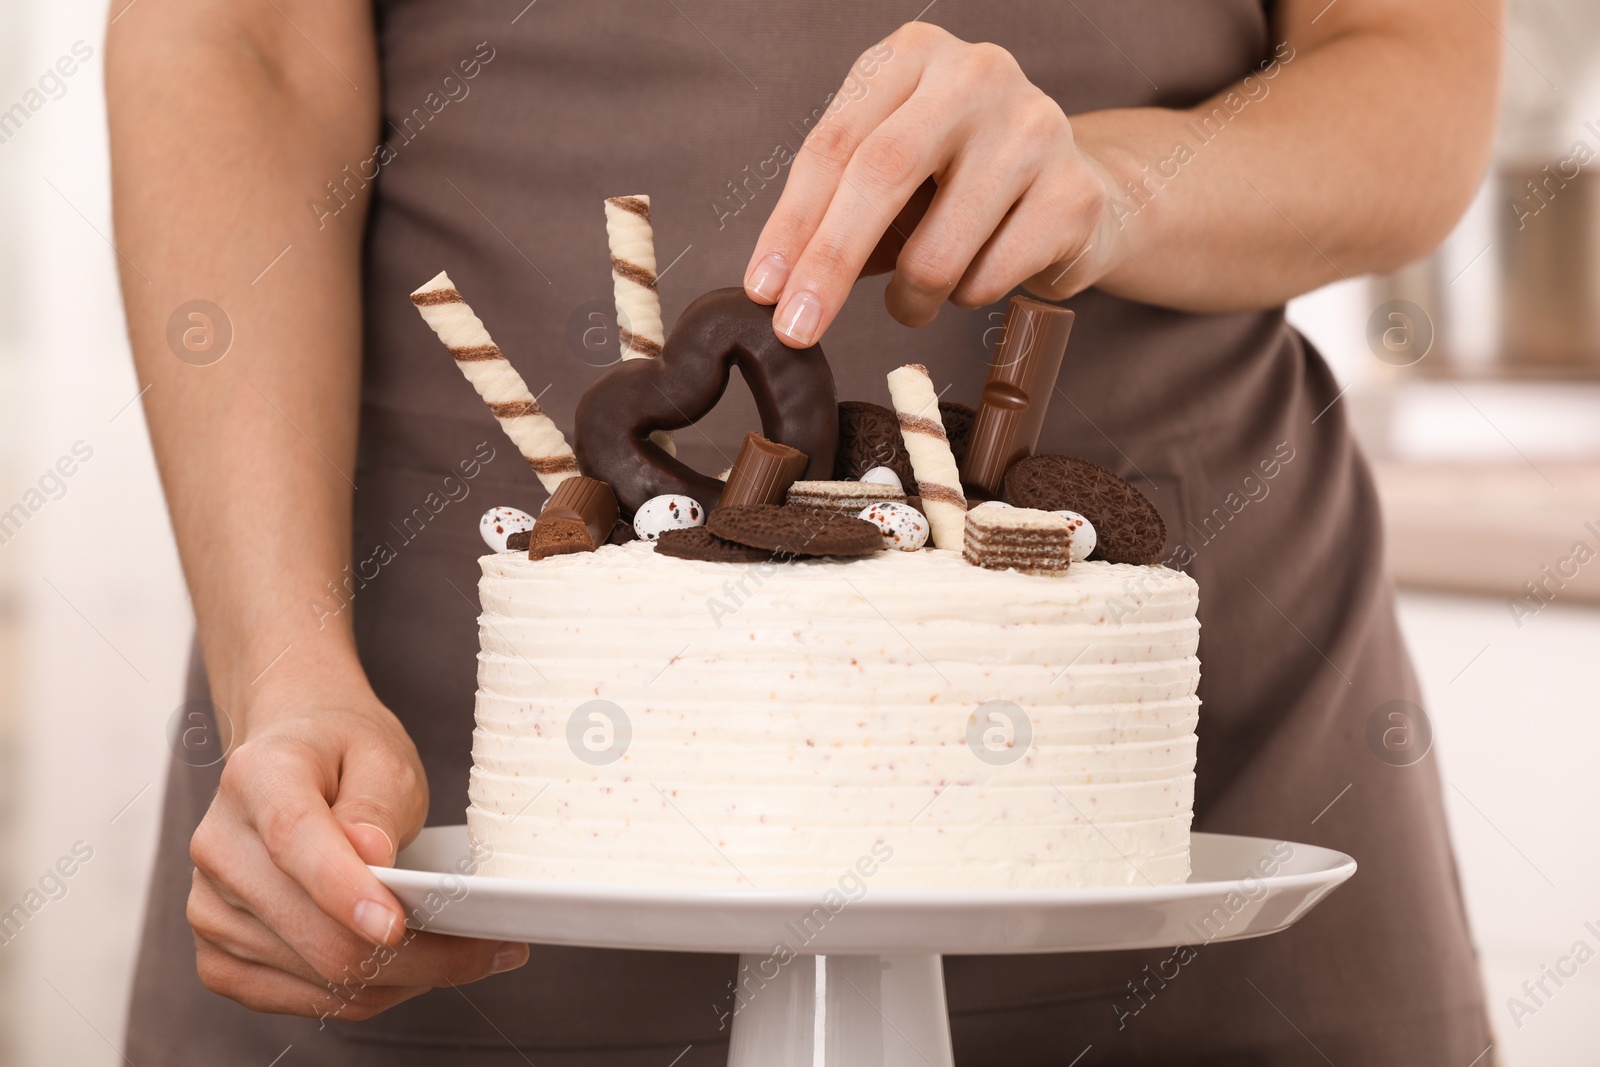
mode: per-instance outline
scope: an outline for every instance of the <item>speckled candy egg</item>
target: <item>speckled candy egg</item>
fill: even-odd
[[[701,504],[692,498],[679,494],[665,494],[652,497],[640,506],[634,517],[634,529],[640,540],[655,541],[666,530],[703,526],[705,522],[705,510]]]
[[[1011,508],[1015,506],[1002,500],[991,499],[976,504],[972,510],[980,508]]]
[[[504,552],[508,550],[507,541],[512,533],[530,531],[535,527],[535,519],[529,514],[518,509],[507,507],[495,507],[484,513],[480,520],[480,533],[488,547],[495,552]]]
[[[904,487],[897,473],[891,468],[884,466],[876,466],[862,474],[859,481],[863,483],[878,484],[890,486],[899,491],[904,491]]]
[[[1070,552],[1072,561],[1076,562],[1084,560],[1095,548],[1098,540],[1096,530],[1085,516],[1069,510],[1059,510],[1054,513],[1064,517],[1072,524],[1071,545]]]
[[[878,527],[884,539],[885,547],[905,551],[913,551],[924,547],[928,537],[928,524],[924,515],[909,505],[900,502],[884,501],[869,505],[859,512],[858,517],[872,523]]]

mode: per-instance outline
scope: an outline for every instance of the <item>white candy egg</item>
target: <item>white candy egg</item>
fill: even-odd
[[[488,547],[495,552],[504,552],[508,550],[507,541],[512,533],[530,531],[536,526],[534,517],[516,508],[504,507],[495,507],[484,513],[480,520],[480,533]]]
[[[897,490],[904,491],[904,487],[898,474],[891,468],[884,466],[876,466],[862,474],[859,481],[863,483],[880,484],[892,487]]]
[[[1011,508],[1015,506],[1004,501],[991,499],[984,501],[976,505],[972,510],[988,507],[993,508]]]
[[[1083,561],[1097,546],[1097,532],[1087,518],[1080,514],[1069,510],[1059,510],[1054,513],[1065,517],[1072,525],[1071,546],[1070,551],[1072,562]]]
[[[640,539],[654,542],[666,530],[702,526],[705,522],[705,508],[697,501],[681,494],[664,494],[648,499],[636,512],[633,523],[635,532]]]
[[[921,548],[926,544],[929,530],[927,520],[923,514],[908,504],[891,501],[884,501],[871,504],[860,511],[858,517],[876,525],[883,536],[886,548],[913,551]]]

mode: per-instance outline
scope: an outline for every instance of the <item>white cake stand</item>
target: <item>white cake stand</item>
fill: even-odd
[[[1195,833],[1192,842],[1192,874],[1187,884],[1096,889],[986,891],[873,889],[868,879],[854,899],[825,905],[823,891],[709,890],[553,883],[463,875],[470,854],[465,826],[428,827],[400,856],[396,868],[373,868],[414,918],[411,924],[444,934],[596,948],[738,953],[738,990],[725,1007],[732,1015],[730,1067],[864,1067],[953,1067],[940,955],[945,954],[1014,954],[1141,949],[1256,937],[1285,930],[1356,871],[1354,860],[1334,850],[1257,838]]]

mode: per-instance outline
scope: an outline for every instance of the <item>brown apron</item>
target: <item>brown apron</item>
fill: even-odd
[[[946,960],[955,1047],[960,1064],[1348,1064],[1465,1067],[1490,1044],[1482,996],[1445,826],[1434,756],[1402,768],[1377,757],[1368,740],[1369,717],[1391,699],[1419,700],[1384,571],[1376,497],[1324,362],[1284,321],[1281,310],[1199,317],[1089,293],[1069,302],[1079,315],[1042,448],[1092,458],[1141,484],[1167,518],[1170,556],[1201,585],[1202,709],[1195,828],[1318,843],[1354,854],[1361,871],[1298,927],[1263,940],[1205,946],[1179,964],[1170,952]],[[784,166],[856,56],[922,6],[819,0],[582,4],[569,0],[390,0],[377,4],[388,123],[366,260],[367,335],[354,553],[362,561],[384,542],[394,555],[353,601],[361,654],[377,691],[417,739],[432,785],[431,824],[463,821],[475,678],[477,517],[492,504],[536,510],[541,492],[407,301],[413,287],[446,268],[559,423],[570,429],[575,401],[614,351],[614,337],[594,352],[583,330],[610,317],[611,290],[601,197],[650,193],[666,323],[705,289],[735,284],[782,185]],[[173,765],[131,1012],[128,1054],[137,1064],[264,1064],[292,1044],[281,1064],[649,1065],[722,1063],[728,1034],[720,1025],[733,958],[534,947],[528,967],[466,988],[436,990],[361,1025],[256,1015],[201,988],[185,918],[189,838],[217,784],[217,770]],[[1188,105],[1242,76],[1274,50],[1260,0],[944,0],[925,15],[965,40],[999,42],[1069,114],[1108,107]],[[887,318],[878,279],[862,283],[824,342],[843,397],[885,401],[884,371],[913,357],[967,401],[980,387],[996,311],[945,309],[931,327],[911,332]],[[696,432],[677,435],[688,461],[714,472],[757,417],[739,388]],[[495,455],[471,481],[446,481],[487,442]],[[330,196],[321,207],[328,226],[351,224]]]

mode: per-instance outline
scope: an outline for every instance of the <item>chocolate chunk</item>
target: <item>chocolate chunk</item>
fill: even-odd
[[[556,517],[542,517],[531,534],[529,548],[529,558],[536,560],[558,555],[591,552],[597,547],[590,531],[584,523],[574,518]]]
[[[962,462],[967,451],[971,432],[977,413],[971,406],[957,402],[941,400],[938,405],[943,426],[953,455],[958,465]]]
[[[682,494],[714,509],[722,498],[724,483],[686,467],[650,439],[651,431],[682,429],[706,415],[720,401],[735,364],[755,399],[764,438],[794,447],[810,457],[804,476],[825,479],[833,470],[838,433],[834,379],[819,346],[795,351],[778,340],[772,327],[773,307],[755,304],[737,287],[704,293],[679,316],[659,358],[622,361],[606,370],[582,395],[576,413],[575,451],[582,470],[611,484],[625,513],[631,516],[646,500],[661,494]]]
[[[790,487],[807,468],[808,458],[805,453],[785,445],[775,443],[750,430],[746,435],[721,493],[719,507],[780,503]]]
[[[858,518],[847,517],[831,511],[787,505],[749,505],[740,507],[721,507],[710,515],[706,529],[721,538],[786,556],[851,556],[866,555],[883,550],[883,538],[877,526]]]
[[[1086,517],[1097,532],[1098,544],[1089,558],[1121,563],[1152,564],[1160,560],[1166,539],[1166,527],[1157,509],[1138,489],[1109,470],[1091,462],[1073,457],[1045,454],[1023,459],[1011,467],[1004,479],[1005,500],[1016,506],[1051,511],[1072,510]]]
[[[914,486],[915,482],[909,459],[900,430],[896,413],[888,407],[864,401],[846,401],[838,403],[839,441],[833,472],[834,480],[857,480],[873,467],[884,466],[894,471],[904,486]]]
[[[606,544],[618,545],[625,544],[637,539],[637,535],[632,523],[619,519],[607,540]]]
[[[1073,311],[1017,294],[1010,299],[1001,337],[993,356],[960,468],[962,485],[992,493],[1000,493],[1006,472],[1014,463],[1032,454],[1040,434],[1059,372],[1074,318]]]
[[[511,532],[507,539],[507,551],[528,551],[530,544],[531,530]]]
[[[538,559],[553,555],[593,550],[608,539],[619,519],[617,500],[609,485],[592,478],[577,476],[566,479],[557,486],[539,517],[529,543],[530,558]]]
[[[657,553],[677,558],[715,562],[738,563],[763,562],[772,558],[772,552],[722,539],[709,532],[704,526],[664,530],[655,542]]]

